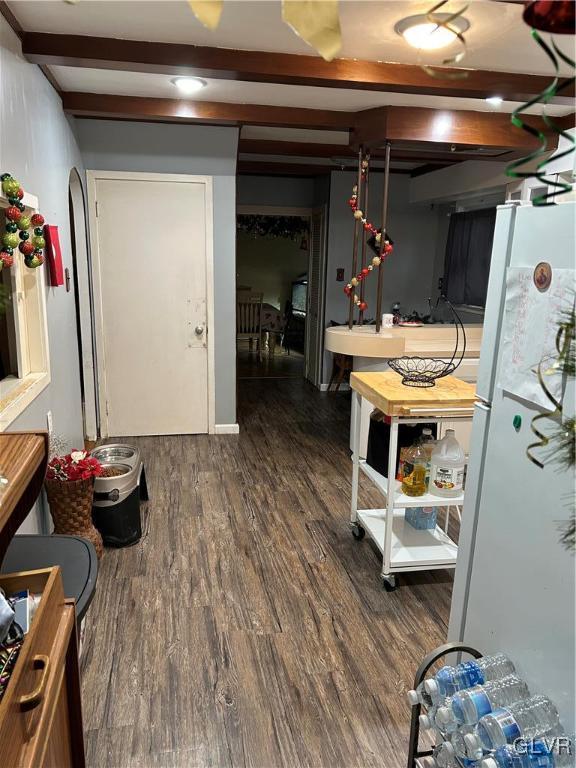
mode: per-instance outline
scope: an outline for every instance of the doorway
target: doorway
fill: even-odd
[[[206,433],[214,431],[212,213],[212,178],[198,176],[88,171],[95,296],[99,394],[102,437]],[[169,227],[158,225],[158,209],[169,205]]]
[[[320,386],[322,357],[325,267],[325,209],[238,206],[237,226],[237,303],[238,311],[237,344],[238,378],[306,378],[316,386]],[[256,329],[254,343],[245,343],[246,329],[242,327],[242,318],[247,316],[242,308],[247,300],[261,306],[261,329]]]

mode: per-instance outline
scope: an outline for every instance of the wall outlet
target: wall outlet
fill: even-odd
[[[53,435],[53,416],[51,411],[48,411],[46,415],[48,434],[49,432],[49,438],[51,439]]]

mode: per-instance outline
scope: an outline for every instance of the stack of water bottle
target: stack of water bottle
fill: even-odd
[[[525,682],[516,675],[513,663],[502,653],[464,662],[454,667],[445,666],[434,676],[423,681],[417,690],[410,691],[407,696],[411,705],[422,704],[427,710],[420,718],[420,728],[436,731],[437,743],[432,756],[421,760],[423,768],[542,768],[573,768],[576,764],[576,749],[574,737],[565,735],[554,703],[544,695],[531,695]]]

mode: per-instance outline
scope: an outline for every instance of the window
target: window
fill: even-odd
[[[444,281],[446,297],[455,305],[485,308],[496,214],[496,208],[484,209],[452,214],[450,221],[445,258]]]
[[[3,269],[0,273],[0,431],[5,430],[9,425],[38,395],[50,382],[44,274],[46,268],[30,269],[25,267],[22,255],[16,250],[12,267]],[[30,215],[38,210],[37,199],[27,194],[23,199],[26,214]],[[3,210],[8,204],[7,199],[0,194],[0,226],[3,232],[5,222]]]

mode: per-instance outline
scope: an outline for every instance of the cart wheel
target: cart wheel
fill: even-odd
[[[397,586],[397,581],[395,575],[391,575],[382,577],[384,587],[387,592],[392,592],[396,590]]]
[[[354,538],[358,541],[360,541],[364,538],[365,534],[365,529],[360,525],[356,523],[352,525],[352,534]]]

